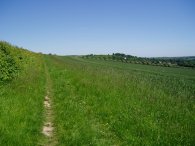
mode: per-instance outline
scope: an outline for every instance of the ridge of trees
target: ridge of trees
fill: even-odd
[[[95,55],[93,54],[82,56],[82,58],[91,59],[108,60],[118,61],[126,63],[133,63],[137,64],[154,65],[159,66],[172,67],[188,67],[195,68],[195,56],[183,57],[156,57],[150,58],[144,57],[140,57],[129,55],[127,55],[123,53],[114,53],[111,55]]]

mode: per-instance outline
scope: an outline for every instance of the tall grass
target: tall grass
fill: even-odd
[[[194,145],[195,132],[195,103],[195,70],[183,68],[170,68],[131,64],[108,61],[84,59],[76,57],[45,56],[31,53],[20,49],[23,56],[29,56],[28,59],[22,59],[20,71],[17,78],[12,78],[12,80],[0,83],[0,145],[5,145],[14,146],[18,145],[27,146],[41,145],[45,139],[41,133],[44,117],[43,102],[47,86],[44,63],[48,68],[48,72],[51,80],[48,86],[52,85],[51,93],[54,124],[55,129],[54,134],[55,138],[55,142],[59,145],[134,145]]]
[[[41,128],[43,121],[43,101],[45,94],[45,75],[42,56],[36,54],[29,56],[33,60],[29,61],[25,68],[21,71],[18,78],[6,83],[1,83],[0,88],[0,146],[33,146],[37,145],[37,143],[41,135],[40,130],[41,132]]]
[[[180,69],[183,71],[178,75],[177,69],[171,69],[162,68],[164,73],[160,70],[152,70],[156,67],[149,67],[145,68],[139,65],[126,65],[118,63],[116,64],[112,62],[108,63],[101,61],[92,62],[76,58],[66,57],[46,57],[46,61],[49,67],[50,74],[53,81],[55,121],[59,145],[194,145],[195,132],[194,121],[194,117],[195,81],[193,76],[190,75],[194,73],[185,74],[185,72],[195,72],[193,70]]]

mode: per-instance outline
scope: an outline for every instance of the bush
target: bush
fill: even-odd
[[[19,74],[20,70],[24,69],[26,65],[27,67],[30,61],[31,63],[33,59],[33,57],[35,53],[33,53],[24,49],[20,48],[16,46],[14,46],[6,42],[2,41],[0,41],[0,82],[4,82],[10,80],[11,80]]]
[[[0,42],[0,81],[11,80],[15,75],[16,77],[17,72],[19,68],[20,67],[16,64],[16,60],[13,59],[15,58],[11,55],[10,51],[11,47],[8,43],[2,42]]]

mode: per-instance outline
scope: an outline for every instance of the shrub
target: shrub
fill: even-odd
[[[19,68],[20,67],[16,64],[16,60],[13,59],[15,58],[11,55],[10,51],[11,47],[8,43],[4,42],[0,42],[0,81],[11,80],[15,75],[16,77],[17,72]]]
[[[20,48],[16,46],[14,46],[6,42],[2,41],[0,41],[0,82],[4,82],[10,80],[11,80],[18,75],[20,70],[22,70],[27,66],[29,65],[29,62],[33,62],[33,58],[35,53],[33,53],[22,48]]]

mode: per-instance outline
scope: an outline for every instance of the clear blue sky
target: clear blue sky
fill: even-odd
[[[53,53],[64,55],[77,54],[88,54],[92,53],[97,54],[109,54],[119,52],[139,56],[144,56],[148,57],[155,56],[182,56],[195,55],[195,0],[0,0],[0,40],[4,40],[16,45],[23,47],[36,52]]]

